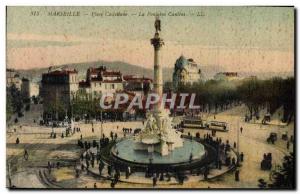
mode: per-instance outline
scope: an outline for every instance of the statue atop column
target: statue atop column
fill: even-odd
[[[169,117],[169,111],[161,107],[159,103],[156,103],[152,111],[147,111],[147,119],[145,125],[141,131],[135,138],[135,150],[147,150],[150,152],[154,151],[159,153],[163,156],[167,155],[173,150],[179,147],[183,147],[183,141],[181,138],[181,133],[177,132],[172,126],[172,118]],[[160,62],[161,47],[165,44],[162,38],[160,38],[159,33],[161,30],[161,22],[157,16],[154,23],[155,31],[155,36],[150,40],[154,48],[154,85],[153,92],[161,97],[163,94],[163,83],[162,66]]]
[[[159,18],[160,17],[156,17],[155,24],[154,24],[156,31],[157,34],[160,30],[161,32],[161,22]]]

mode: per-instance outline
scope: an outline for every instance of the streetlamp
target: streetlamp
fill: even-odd
[[[237,124],[237,166],[241,165],[240,164],[240,159],[239,144],[239,134],[240,130],[239,119],[238,117]]]
[[[101,139],[103,136],[103,127],[102,114],[102,109],[100,112],[100,117],[101,121],[100,119],[101,123],[101,129],[100,134],[101,132],[100,137]]]

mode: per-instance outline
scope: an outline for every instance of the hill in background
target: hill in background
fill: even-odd
[[[90,67],[98,67],[102,65],[106,66],[109,70],[120,71],[124,75],[133,75],[144,76],[149,78],[153,78],[153,69],[143,68],[145,67],[130,64],[125,62],[117,61],[97,61],[93,62],[87,62],[67,64],[60,65],[52,67],[52,70],[60,68],[69,68],[73,69],[74,68],[78,70],[79,74],[79,80],[85,79],[86,74],[86,70]],[[40,82],[42,74],[48,72],[48,68],[33,68],[35,69],[21,70],[17,70],[21,76],[29,79],[35,82]],[[270,78],[276,76],[283,77],[294,76],[294,72],[264,72],[258,73],[242,72],[238,72],[241,77],[253,76],[257,76],[258,78],[265,79]],[[204,76],[204,79],[211,79],[218,72],[226,71],[225,68],[219,66],[213,65],[201,66],[200,64],[200,68]],[[164,81],[172,81],[173,68],[163,68],[163,77]]]

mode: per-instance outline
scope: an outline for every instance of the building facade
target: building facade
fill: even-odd
[[[26,78],[23,78],[22,80],[21,89],[21,93],[24,98],[30,98],[34,96],[36,97],[39,96],[39,85],[36,83],[31,82],[31,81]]]
[[[118,92],[123,90],[123,81],[124,83],[123,77],[121,72],[117,71],[113,71],[107,70],[105,66],[100,66],[102,67],[94,68],[89,68],[87,71],[86,76],[86,80],[81,81],[79,84],[79,88],[80,92],[89,94],[88,96],[94,99],[96,98],[100,98],[103,94],[114,93]]]
[[[105,66],[102,66],[97,68],[88,68],[86,74],[86,79],[79,81],[78,78],[78,72],[75,70],[58,70],[46,73],[42,75],[40,95],[43,101],[44,113],[53,115],[53,112],[65,111],[65,114],[70,114],[72,110],[71,109],[72,102],[77,99],[86,100],[99,100],[103,94],[112,94],[114,95],[120,92],[127,92],[131,95],[144,95],[144,92],[152,89],[152,80],[148,78],[135,76],[132,75],[123,77],[122,73],[119,71],[115,71],[107,70]],[[24,81],[24,86],[28,87],[27,80]],[[29,95],[27,90],[24,94]]]
[[[153,80],[149,78],[132,75],[127,75],[123,77],[124,81],[124,85],[123,86],[125,91],[128,91],[133,93],[137,95],[141,95],[142,96],[146,94],[151,90],[153,89]]]
[[[50,114],[54,112],[63,111],[69,111],[72,99],[76,96],[76,92],[78,91],[78,72],[75,70],[54,70],[56,71],[49,72],[42,75],[41,88],[41,92],[40,92],[43,102],[44,113],[48,113]]]
[[[182,54],[176,61],[175,66],[174,64],[173,81],[173,88],[176,90],[180,84],[191,84],[198,81],[202,80],[203,76],[202,75],[201,70],[198,66],[196,62],[191,58],[187,59]]]
[[[10,87],[14,85],[17,89],[21,90],[21,87],[22,81],[18,73],[13,69],[6,69],[6,87]]]

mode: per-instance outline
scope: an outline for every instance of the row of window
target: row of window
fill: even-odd
[[[107,89],[116,89],[117,88],[117,84],[111,83],[113,84],[104,84],[104,88]],[[96,83],[95,81],[94,86],[95,87],[97,87],[97,84],[100,88],[101,87],[101,83]]]

